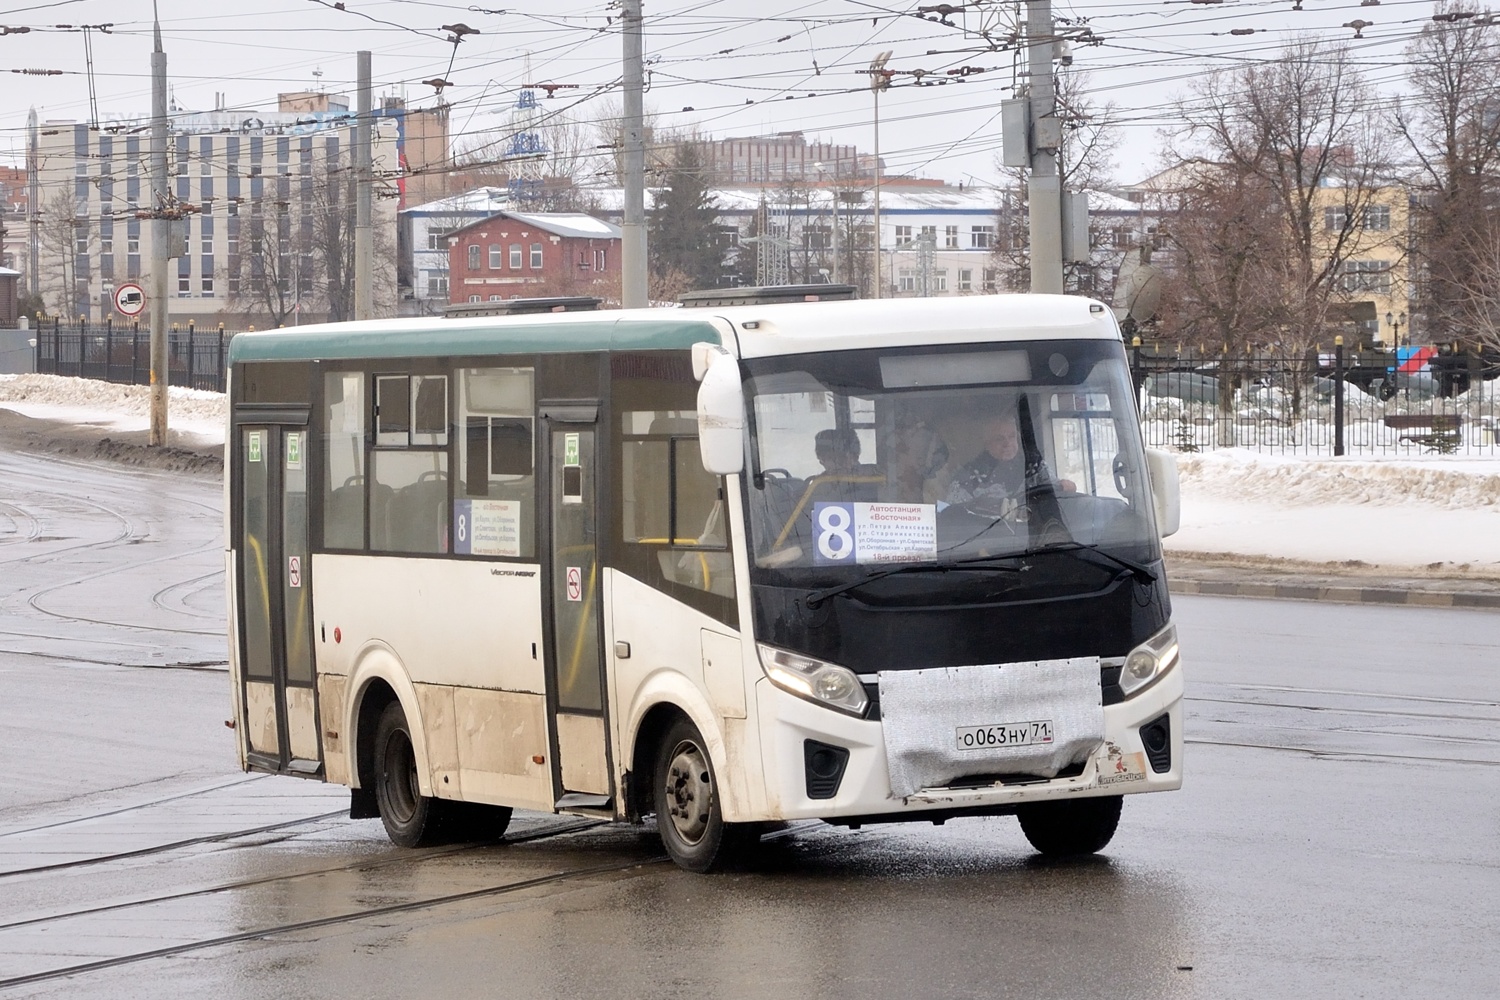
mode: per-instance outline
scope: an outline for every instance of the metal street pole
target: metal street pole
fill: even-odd
[[[891,49],[878,54],[869,67],[870,83],[874,99],[874,108],[873,219],[875,260],[873,297],[879,299],[883,297],[882,282],[881,216],[880,207],[881,183],[881,168],[879,134],[879,94],[889,88],[890,76],[884,68],[892,53]]]
[[[40,197],[39,178],[40,166],[38,118],[34,107],[28,113],[28,154],[27,159],[29,255],[28,260],[28,287],[33,298],[39,294],[39,227]]]
[[[624,209],[622,229],[622,304],[626,309],[648,306],[647,265],[647,235],[644,204],[645,168],[643,89],[644,78],[641,0],[623,0],[622,30],[623,42],[623,121]]]
[[[168,383],[169,377],[167,343],[168,317],[168,268],[171,256],[170,252],[171,226],[166,214],[169,202],[167,163],[168,130],[166,57],[163,49],[158,16],[153,2],[154,48],[151,58],[153,100],[153,111],[150,132],[150,167],[152,196],[151,233],[152,237],[149,302],[150,308],[150,419],[148,445],[160,447],[168,443]]]
[[[1032,130],[1031,167],[1028,182],[1031,292],[1059,294],[1063,291],[1061,188],[1057,152],[1061,139],[1061,128],[1056,113],[1056,99],[1052,65],[1056,42],[1050,0],[1027,0],[1027,38]]]
[[[357,112],[355,141],[356,205],[353,313],[356,320],[370,320],[373,316],[373,245],[371,215],[372,181],[372,105],[371,52],[361,49],[357,54]]]

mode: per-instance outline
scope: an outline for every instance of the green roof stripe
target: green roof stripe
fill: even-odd
[[[705,320],[664,316],[660,319],[551,320],[550,315],[487,320],[445,320],[383,321],[377,324],[334,324],[238,334],[230,342],[229,361],[338,360],[369,358],[426,357],[685,349],[697,342],[721,343],[720,330]]]

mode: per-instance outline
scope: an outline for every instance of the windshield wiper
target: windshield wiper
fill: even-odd
[[[805,605],[810,609],[815,608],[827,599],[876,581],[900,574],[924,571],[987,571],[1017,573],[1026,567],[1001,565],[981,567],[973,564],[1001,559],[1019,559],[1018,555],[983,555],[948,561],[917,564],[908,564],[872,572],[859,579],[808,593]]]
[[[1091,554],[1104,558],[1123,570],[1127,571],[1138,583],[1149,584],[1156,582],[1158,576],[1144,565],[1124,558],[1107,551],[1096,545],[1077,542],[1060,542],[1034,548],[1027,551],[1026,555],[1054,552],[1071,552],[1080,556]]]

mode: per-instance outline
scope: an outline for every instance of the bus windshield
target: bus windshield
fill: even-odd
[[[1134,398],[1123,348],[1115,341],[1077,340],[909,348],[800,355],[747,361],[752,441],[747,487],[753,575],[758,583],[812,588],[813,601],[898,572],[969,568],[969,574],[1025,573],[1027,584],[1068,581],[1071,589],[1100,589],[1128,573],[1149,584],[1160,554]]]

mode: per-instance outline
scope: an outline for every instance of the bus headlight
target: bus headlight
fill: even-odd
[[[790,693],[852,715],[862,717],[868,705],[868,700],[863,687],[854,672],[845,667],[762,644],[757,644],[764,672],[774,685]]]
[[[1129,697],[1143,689],[1174,666],[1179,658],[1179,647],[1175,625],[1171,624],[1130,652],[1121,671],[1119,684],[1125,697]]]

